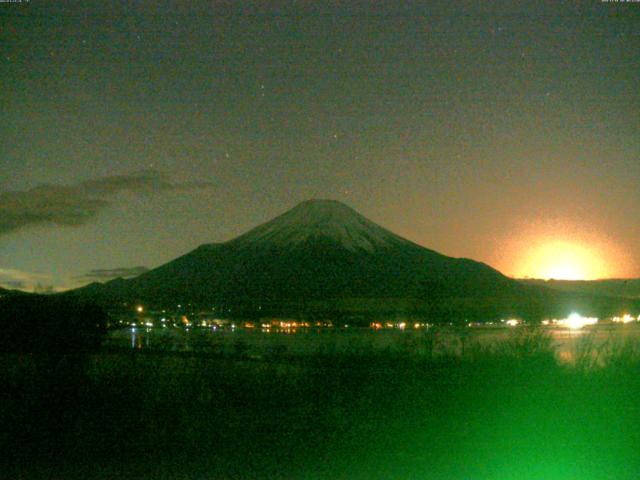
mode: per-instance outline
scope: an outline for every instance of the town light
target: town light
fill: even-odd
[[[628,314],[626,314],[621,317],[613,317],[612,321],[615,323],[622,323],[624,324],[632,322],[636,320],[634,317]]]
[[[587,325],[593,325],[598,322],[598,318],[592,317],[584,317],[579,314],[574,312],[564,319],[558,320],[558,325],[565,326],[573,330],[580,329]]]

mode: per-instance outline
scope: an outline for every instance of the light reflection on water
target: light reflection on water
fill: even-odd
[[[191,329],[173,328],[148,328],[133,327],[111,332],[105,345],[111,347],[129,347],[133,349],[155,349],[159,350],[232,354],[239,353],[255,356],[279,354],[300,355],[358,352],[410,350],[420,344],[426,330],[408,330],[392,329],[374,330],[370,328],[305,328],[284,330],[195,328]],[[551,338],[559,361],[571,362],[575,359],[576,351],[588,344],[595,348],[615,348],[631,341],[640,342],[640,324],[602,325],[575,330],[553,327],[544,327]],[[514,328],[481,328],[444,328],[436,330],[435,334],[443,348],[458,353],[467,345],[474,344],[487,347],[508,339]]]
[[[140,329],[136,327],[131,327],[128,331],[130,334],[130,338],[131,340],[130,345],[132,349],[141,349],[144,347],[148,348],[150,345],[150,341],[153,336],[153,328],[148,328]]]

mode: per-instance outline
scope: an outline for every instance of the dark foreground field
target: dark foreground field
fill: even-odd
[[[398,351],[375,354],[361,350],[350,353],[289,358],[282,353],[261,359],[124,352],[107,352],[86,356],[54,356],[6,355],[2,357],[0,409],[2,478],[31,479],[433,479],[541,479],[546,480],[637,479],[640,472],[640,363],[630,350],[609,359],[606,367],[589,367],[587,360],[576,366],[561,366],[539,338],[530,343],[516,339],[493,352],[470,349],[464,358],[417,356]]]

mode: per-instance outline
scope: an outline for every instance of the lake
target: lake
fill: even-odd
[[[435,340],[436,346],[434,353],[449,353],[460,354],[471,345],[490,347],[508,339],[524,327],[487,326],[483,327],[435,327],[415,329],[388,328],[377,330],[362,327],[334,328],[260,329],[205,327],[194,328],[166,327],[135,327],[111,331],[105,343],[105,347],[172,351],[229,354],[241,354],[257,358],[273,355],[288,355],[299,356],[319,354],[342,354],[352,352],[371,352],[400,351],[418,354],[425,353],[425,345]],[[570,362],[574,360],[577,351],[589,345],[595,350],[610,352],[625,345],[640,343],[640,324],[634,322],[629,324],[600,324],[576,330],[552,326],[541,327],[550,337],[558,358],[562,362]]]

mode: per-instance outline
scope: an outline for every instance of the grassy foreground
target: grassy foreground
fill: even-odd
[[[490,350],[469,346],[462,357],[434,353],[434,338],[422,338],[422,355],[409,354],[403,349],[376,354],[359,348],[347,354],[321,354],[292,359],[283,354],[257,360],[237,356],[215,357],[129,352],[41,358],[28,355],[3,355],[0,377],[1,472],[9,479],[416,479],[542,479],[546,480],[637,479],[640,465],[640,362],[632,349],[622,349],[598,367],[584,357],[574,366],[559,366],[545,336],[525,331]]]

